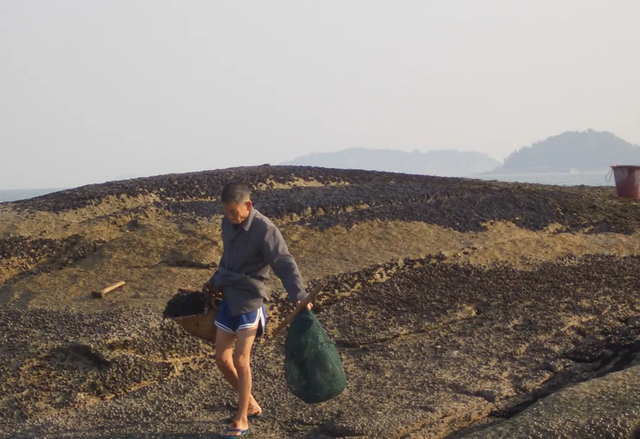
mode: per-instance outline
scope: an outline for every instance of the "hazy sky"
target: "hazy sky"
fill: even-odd
[[[608,130],[631,142],[640,144],[640,0],[368,0],[278,1],[92,0],[62,1],[0,0],[0,188],[65,187],[129,177],[267,163],[276,164],[310,152],[324,152],[353,147],[431,150],[436,149],[478,150],[501,160],[513,150],[567,130]]]

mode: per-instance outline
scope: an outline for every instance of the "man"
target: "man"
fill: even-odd
[[[266,322],[266,309],[264,303],[267,299],[265,282],[269,277],[269,265],[281,280],[292,302],[298,306],[307,295],[297,266],[278,228],[266,217],[252,206],[248,184],[240,182],[233,182],[224,186],[221,197],[225,215],[222,222],[223,253],[218,269],[209,281],[204,284],[203,291],[222,291],[224,295],[215,323],[218,328],[216,338],[216,364],[228,382],[237,390],[239,395],[238,412],[222,438],[242,437],[250,433],[249,419],[262,417],[262,410],[251,393],[252,382],[250,356],[254,341],[264,333]]]

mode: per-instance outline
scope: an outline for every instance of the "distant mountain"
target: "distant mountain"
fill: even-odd
[[[347,169],[356,169],[445,176],[468,176],[489,171],[496,168],[500,163],[486,154],[474,152],[462,152],[455,150],[443,150],[424,152],[407,152],[395,150],[386,150],[359,148],[352,148],[336,152],[312,154],[299,157],[282,165],[300,165]]]
[[[581,132],[565,132],[516,151],[506,159],[504,165],[491,172],[496,174],[511,173],[581,172],[596,171],[607,169],[611,164],[640,165],[640,147],[624,140],[609,132],[599,132],[592,130]]]

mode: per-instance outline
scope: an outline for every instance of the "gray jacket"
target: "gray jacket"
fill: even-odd
[[[267,299],[267,289],[264,281],[269,279],[269,265],[280,279],[294,305],[299,300],[303,300],[307,294],[297,265],[277,227],[256,209],[252,208],[248,217],[242,224],[235,226],[224,216],[222,224],[222,235],[224,248],[218,269],[211,278],[211,283],[218,289],[224,292],[233,316],[253,311],[261,307]]]

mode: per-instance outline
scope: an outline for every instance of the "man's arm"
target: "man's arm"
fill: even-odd
[[[280,278],[285,289],[288,293],[291,301],[295,305],[306,297],[307,294],[304,287],[303,281],[296,263],[293,257],[290,253],[287,245],[277,227],[273,226],[267,229],[265,237],[260,247],[260,250],[276,275]]]
[[[210,291],[214,293],[220,289],[220,285],[216,285],[216,279],[218,272],[218,270],[216,270],[210,279],[204,283],[203,287],[203,291]],[[218,265],[218,267],[224,266],[225,255],[224,250]]]

